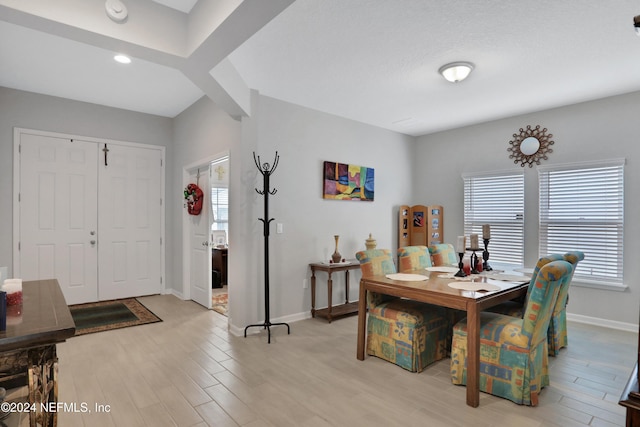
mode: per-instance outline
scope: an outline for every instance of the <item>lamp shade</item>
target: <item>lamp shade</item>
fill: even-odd
[[[439,69],[439,73],[443,75],[444,78],[450,82],[459,82],[467,78],[471,71],[473,70],[474,66],[472,63],[466,62],[453,62],[455,63],[450,63],[443,66]]]

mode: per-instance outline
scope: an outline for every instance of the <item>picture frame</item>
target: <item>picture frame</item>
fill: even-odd
[[[212,239],[212,243],[214,247],[223,248],[227,246],[227,240],[226,231],[224,230],[215,230],[211,232]]]

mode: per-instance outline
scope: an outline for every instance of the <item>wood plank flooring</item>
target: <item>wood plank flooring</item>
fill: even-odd
[[[227,318],[189,301],[182,301],[170,294],[140,298],[141,302],[162,318],[163,322],[71,338],[58,346],[59,364],[59,402],[86,404],[90,412],[83,413],[59,412],[59,425],[63,427],[142,426],[245,426],[249,427],[408,426],[624,426],[625,411],[617,403],[635,362],[638,334],[573,323],[569,324],[569,348],[561,350],[559,357],[551,358],[551,386],[542,390],[539,407],[525,407],[482,393],[479,408],[471,408],[465,405],[465,387],[451,385],[448,359],[433,364],[420,374],[411,373],[374,357],[356,360],[356,316],[335,320],[330,324],[323,319],[312,319],[291,323],[291,335],[286,335],[286,327],[273,327],[271,344],[267,344],[266,332],[238,338],[227,332]]]

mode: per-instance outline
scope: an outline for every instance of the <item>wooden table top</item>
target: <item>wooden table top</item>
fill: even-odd
[[[23,301],[21,310],[18,310],[19,306],[8,306],[7,327],[5,331],[0,331],[0,352],[62,342],[75,334],[75,325],[63,294],[56,279],[23,282]]]

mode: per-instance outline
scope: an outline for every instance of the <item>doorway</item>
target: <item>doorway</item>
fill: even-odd
[[[195,185],[203,194],[202,210],[195,216],[185,209],[185,246],[190,249],[185,252],[184,267],[184,281],[188,286],[186,298],[227,316],[228,299],[227,288],[229,280],[227,269],[229,218],[229,154],[222,154],[188,166],[184,170],[185,192],[189,184]]]
[[[163,238],[164,148],[160,147],[22,129],[16,129],[14,136],[14,179],[16,190],[14,196],[14,274],[26,280],[57,279],[68,304],[74,304],[162,293],[163,270]]]

